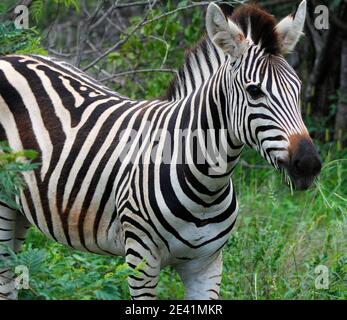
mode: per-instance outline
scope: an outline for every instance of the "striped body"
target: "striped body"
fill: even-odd
[[[34,149],[40,151],[40,169],[24,175],[28,188],[21,199],[24,213],[28,220],[53,239],[77,249],[100,253],[124,254],[124,230],[121,221],[128,221],[133,227],[135,222],[151,230],[150,224],[157,219],[161,228],[150,232],[154,242],[167,249],[167,258],[162,263],[174,262],[177,257],[184,256],[187,249],[196,247],[197,252],[192,255],[199,255],[199,248],[206,240],[204,233],[211,239],[231,226],[234,218],[230,219],[236,207],[231,184],[222,193],[217,205],[207,206],[206,214],[202,214],[204,200],[196,196],[196,201],[185,201],[183,191],[172,201],[175,185],[187,184],[184,178],[185,165],[158,165],[120,159],[127,141],[121,135],[125,129],[134,129],[143,141],[140,145],[143,150],[130,150],[128,157],[148,157],[154,143],[160,145],[166,138],[156,133],[165,127],[175,129],[179,128],[186,129],[187,124],[181,124],[182,120],[178,115],[191,108],[190,101],[171,102],[167,101],[132,101],[112,93],[93,81],[80,76],[76,71],[61,63],[43,57],[11,56],[0,60],[2,91],[1,113],[11,116],[1,118],[2,131],[1,140],[8,140],[14,149]],[[226,208],[228,213],[223,220],[229,220],[213,232],[215,226],[209,223],[204,227],[200,227],[210,217],[223,213]],[[223,238],[210,247],[212,252],[222,245],[227,239]],[[177,237],[171,244],[167,244],[168,232]],[[168,190],[164,186],[168,181],[171,174],[173,187]],[[190,219],[189,227],[181,231],[180,225]],[[144,190],[155,190],[158,194],[145,194]],[[150,122],[151,128],[145,128],[145,120]],[[194,233],[196,239],[190,239]],[[177,210],[179,204],[182,208]]]

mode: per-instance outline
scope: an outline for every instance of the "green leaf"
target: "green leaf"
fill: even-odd
[[[31,15],[35,22],[38,22],[40,18],[41,18],[44,11],[44,0],[34,0],[30,6],[30,11]]]

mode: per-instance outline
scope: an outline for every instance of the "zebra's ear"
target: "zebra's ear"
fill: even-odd
[[[277,24],[276,29],[280,39],[281,53],[286,54],[292,51],[295,47],[303,33],[304,26],[306,17],[306,0],[303,0],[298,7],[294,14],[290,15],[283,19]]]
[[[233,22],[226,18],[219,6],[214,3],[210,3],[207,10],[206,19],[206,26],[208,35],[211,40],[226,53],[230,55],[235,59],[242,55],[248,47],[248,42],[245,37],[241,29]]]

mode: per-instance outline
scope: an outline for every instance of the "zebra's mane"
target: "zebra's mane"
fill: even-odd
[[[200,42],[192,49],[187,52],[183,66],[179,69],[178,73],[173,79],[167,91],[165,98],[169,100],[179,99],[188,95],[198,88],[213,75],[222,63],[226,60],[226,56],[221,49],[217,48],[207,36],[204,36]],[[280,53],[280,49],[279,38],[276,31],[276,21],[274,17],[255,4],[247,4],[239,7],[234,10],[229,6],[220,6],[227,17],[240,26],[245,35],[251,39],[254,44],[260,45],[263,50],[268,54],[277,55]]]
[[[197,45],[188,51],[187,52],[185,58],[185,62],[171,82],[166,94],[166,99],[171,100],[179,99],[188,95],[193,92],[205,82],[217,71],[221,64],[225,61],[226,57],[222,50],[216,47],[208,37],[209,36],[204,36]]]

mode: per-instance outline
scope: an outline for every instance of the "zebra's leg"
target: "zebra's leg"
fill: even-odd
[[[126,251],[126,263],[133,269],[138,269],[135,275],[130,275],[128,278],[128,282],[131,298],[137,300],[152,300],[156,299],[156,290],[159,278],[160,268],[160,263],[159,254],[156,247],[152,244],[150,239],[144,234],[137,229],[136,233],[129,231],[125,231],[125,239],[126,243],[125,247]]]
[[[24,241],[27,231],[30,225],[26,218],[21,214],[14,210],[4,206],[0,205],[0,244],[8,246],[14,251],[17,252],[20,250],[22,242]],[[3,268],[5,269],[0,269],[0,299],[17,299],[17,291],[15,287],[14,274],[7,268]],[[0,259],[5,259],[9,256],[4,247],[0,247]]]
[[[220,288],[222,268],[222,255],[220,251],[218,254],[205,260],[193,260],[176,266],[176,269],[180,276],[185,286],[185,299],[190,300],[214,300],[220,298],[219,294]]]

